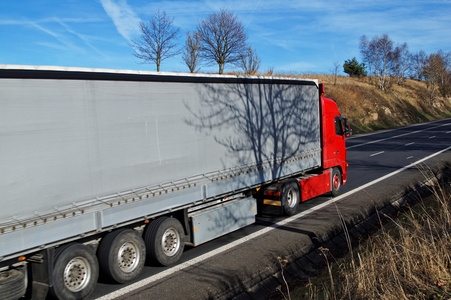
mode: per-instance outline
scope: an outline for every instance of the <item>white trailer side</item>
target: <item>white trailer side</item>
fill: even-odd
[[[141,218],[148,218],[184,207],[188,207],[296,173],[300,173],[321,166],[321,154],[318,85],[316,81],[285,78],[175,74],[124,71],[0,66],[0,262],[15,255],[55,245],[58,241],[72,239]]]

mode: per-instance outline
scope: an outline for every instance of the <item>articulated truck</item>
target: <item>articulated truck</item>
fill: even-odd
[[[323,194],[336,195],[347,178],[345,138],[350,135],[349,121],[341,116],[335,101],[324,97],[324,87],[315,80],[262,76],[188,74],[34,66],[0,65],[0,294],[2,299],[32,298],[43,299],[50,295],[59,299],[84,299],[93,291],[99,276],[120,283],[131,281],[139,276],[145,265],[173,265],[179,260],[186,245],[196,246],[255,222],[257,214],[297,214],[301,202]]]

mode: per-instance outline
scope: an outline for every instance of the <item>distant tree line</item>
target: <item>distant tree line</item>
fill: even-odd
[[[141,34],[138,38],[131,41],[131,45],[135,51],[134,56],[146,63],[154,63],[159,73],[161,63],[166,59],[182,54],[182,59],[191,73],[198,72],[202,64],[209,65],[218,64],[218,74],[223,74],[225,64],[232,64],[243,69],[245,74],[256,74],[260,66],[260,60],[257,55],[255,50],[251,46],[247,44],[247,33],[242,23],[233,12],[226,9],[222,9],[218,12],[212,13],[200,21],[194,32],[187,32],[184,47],[178,50],[175,40],[178,38],[180,29],[174,26],[173,19],[167,16],[166,12],[157,11],[148,22],[141,22],[139,26]]]
[[[414,79],[426,81],[431,92],[430,99],[431,106],[438,91],[444,97],[451,95],[451,53],[447,53],[440,51],[428,55],[423,51],[412,53],[409,52],[407,43],[397,44],[386,34],[380,36],[375,36],[370,39],[363,35],[360,40],[359,48],[363,63],[359,63],[356,58],[346,60],[343,66],[344,72],[352,76],[364,76],[369,75],[371,81],[382,90],[388,90],[393,83],[401,85],[404,79],[408,77]]]
[[[187,32],[184,47],[180,49],[176,42],[180,33],[180,29],[174,26],[173,21],[164,11],[158,11],[146,22],[141,22],[139,26],[141,34],[138,38],[131,41],[135,57],[146,63],[154,63],[158,72],[163,61],[169,58],[182,54],[182,59],[191,73],[198,72],[202,65],[218,65],[218,74],[223,74],[225,64],[231,64],[241,68],[245,74],[257,74],[260,66],[260,60],[255,50],[247,42],[247,33],[242,23],[233,12],[227,9],[222,9],[217,12],[211,13],[199,22],[194,32]],[[355,57],[344,62],[343,71],[351,76],[370,76],[370,80],[383,91],[388,90],[394,82],[401,85],[406,77],[427,81],[431,93],[430,104],[438,93],[445,97],[451,94],[451,54],[440,51],[427,55],[423,50],[416,53],[410,53],[406,43],[396,43],[385,33],[381,36],[375,36],[370,39],[363,35],[360,40],[359,47],[363,63],[359,63]],[[339,64],[335,62],[335,75]]]

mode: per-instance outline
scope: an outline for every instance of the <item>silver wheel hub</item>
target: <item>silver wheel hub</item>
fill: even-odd
[[[178,231],[173,228],[169,228],[163,234],[161,243],[164,253],[168,256],[173,256],[178,252],[180,245],[180,236],[178,232]]]
[[[91,268],[89,262],[85,258],[81,257],[74,257],[66,266],[64,270],[64,283],[67,288],[72,292],[78,292],[86,287],[90,280],[91,272]]]
[[[298,196],[295,190],[294,189],[290,189],[288,192],[287,197],[288,206],[291,208],[295,206],[297,206],[296,205],[298,201]]]
[[[139,263],[140,257],[139,252],[137,247],[138,246],[133,243],[129,242],[125,242],[120,248],[118,252],[118,256],[117,258],[120,269],[125,272],[132,272],[136,268]]]

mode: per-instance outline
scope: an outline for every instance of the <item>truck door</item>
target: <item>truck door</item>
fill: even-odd
[[[348,119],[342,118],[335,101],[327,98],[321,97],[322,105],[322,129],[323,165],[323,169],[328,169],[336,167],[340,167],[342,174],[342,183],[344,184],[347,179],[347,170],[346,155],[345,138],[351,135],[351,133]]]
[[[323,126],[323,168],[326,169],[337,166],[343,166],[346,160],[345,137],[349,136],[345,127],[345,119],[342,118],[338,111],[329,112],[324,115]]]
[[[335,134],[335,140],[334,144],[335,144],[333,151],[333,156],[338,162],[338,164],[340,164],[345,161],[346,161],[345,140],[346,133],[345,132],[345,124],[344,119],[340,116],[335,116],[334,118]]]

